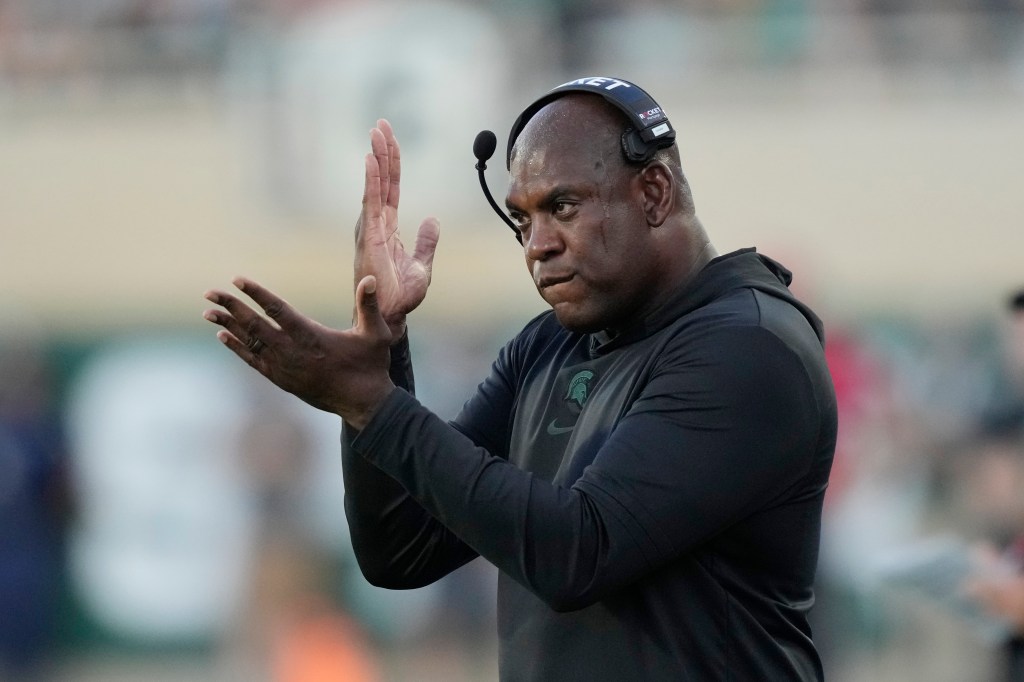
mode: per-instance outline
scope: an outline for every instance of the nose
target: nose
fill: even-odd
[[[560,229],[549,217],[537,217],[531,221],[531,226],[524,247],[528,258],[537,261],[543,261],[564,250],[564,243]]]

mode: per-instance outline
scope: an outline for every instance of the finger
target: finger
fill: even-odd
[[[259,358],[259,352],[265,344],[264,339],[269,337],[269,332],[247,331],[228,310],[208,310],[203,313],[204,318],[223,327],[216,335],[218,340],[243,361],[260,372],[266,374],[265,362]],[[234,298],[220,292],[207,292],[206,297],[214,302],[235,305],[227,299]]]
[[[380,169],[376,158],[372,153],[365,156],[365,172],[364,191],[362,203],[362,212],[360,222],[360,232],[364,243],[369,239],[379,243],[384,243],[382,210],[380,188]]]
[[[241,359],[249,365],[259,370],[261,367],[261,361],[258,355],[254,353],[242,342],[233,334],[225,330],[221,330],[217,332],[217,339],[221,342]]]
[[[420,262],[429,270],[431,267],[439,238],[440,228],[439,221],[435,218],[431,217],[424,220],[421,224],[418,231],[413,256],[414,260]]]
[[[290,336],[295,337],[306,328],[305,318],[283,299],[256,282],[244,277],[237,277],[232,281],[236,287],[256,302],[269,318],[275,322]],[[261,336],[267,343],[271,341]],[[267,328],[271,326],[265,323]]]
[[[390,186],[389,176],[390,170],[389,148],[384,133],[378,128],[372,128],[370,132],[371,150],[377,161],[379,172],[380,200],[382,205],[386,203]]]
[[[379,119],[378,128],[383,132],[387,146],[389,158],[389,189],[386,195],[386,204],[397,211],[399,204],[401,167],[400,156],[400,149],[397,138],[391,125],[386,119]]]
[[[377,283],[375,276],[369,275],[360,280],[357,286],[356,295],[357,306],[356,329],[380,340],[390,342],[391,334],[387,324],[380,311],[376,293]]]
[[[208,310],[204,312],[204,318],[223,327],[230,335],[244,344],[255,338],[261,339],[264,343],[269,344],[276,340],[280,332],[259,314],[247,305],[232,295],[221,291],[212,290],[205,293],[206,299],[224,308],[224,310]]]

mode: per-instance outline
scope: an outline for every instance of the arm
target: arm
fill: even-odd
[[[405,391],[395,390],[353,444],[356,450],[399,482],[425,507],[467,544],[558,610],[582,608],[654,571],[733,524],[783,496],[811,468],[820,416],[808,378],[796,356],[766,331],[722,335],[703,346],[700,357],[669,359],[604,443],[598,447],[593,462],[571,487],[558,487],[493,456],[425,410]]]
[[[345,511],[356,558],[364,577],[373,585],[395,589],[404,589],[418,587],[431,583],[478,556],[435,519],[396,481],[353,451],[352,442],[359,432],[345,424],[342,435],[342,467],[345,485]],[[415,389],[407,335],[391,347],[389,374],[395,385],[412,393]]]
[[[961,587],[965,594],[977,601],[984,610],[1013,629],[1015,636],[1024,638],[1024,574],[1020,553],[1024,539],[1024,534],[1011,545],[1010,549],[1002,553],[992,544],[982,544],[975,549],[973,558],[975,565],[972,574]]]
[[[438,222],[430,217],[421,224],[413,253],[406,253],[397,228],[401,166],[399,145],[388,122],[383,120],[370,132],[371,152],[366,158],[362,209],[357,223],[355,256],[356,310],[354,328],[343,332],[329,329],[300,314],[280,298],[249,279],[237,278],[234,283],[263,309],[268,320],[230,294],[212,289],[205,298],[225,308],[204,311],[204,318],[222,327],[217,337],[240,358],[277,385],[318,408],[342,415],[345,425],[343,440],[343,472],[346,484],[346,510],[358,559],[371,582],[396,581],[394,587],[428,583],[473,557],[473,553],[457,542],[389,477],[352,454],[346,444],[396,384],[412,390],[412,374],[408,356],[406,317],[422,302],[430,281],[432,261],[439,233]],[[396,579],[380,573],[400,564]]]
[[[1024,636],[1024,575],[1019,574],[1009,576],[980,578],[972,580],[967,587],[970,593],[988,612],[1010,624],[1018,637]]]
[[[359,430],[346,421],[342,435],[342,467],[345,486],[345,510],[357,562],[368,581],[378,586],[400,589],[429,584],[477,556],[433,518],[393,479],[351,451],[351,442]],[[414,254],[407,254],[399,238],[398,222],[401,170],[400,147],[389,123],[382,119],[370,133],[372,154],[368,156],[362,209],[356,228],[355,283],[372,274],[383,284],[378,299],[393,340],[390,349],[389,379],[396,386],[414,393],[414,381],[409,347],[406,317],[424,298],[430,280],[432,260],[438,237],[436,220],[428,219],[421,225]]]
[[[430,583],[479,555],[435,518],[396,481],[358,454],[353,447],[353,441],[360,433],[345,425],[342,444],[346,514],[358,563],[368,581],[378,586],[399,589],[422,586]],[[514,396],[513,382],[509,380],[511,349],[511,343],[502,350],[489,375],[463,410],[459,425],[447,432],[454,437],[460,430],[491,453],[506,457],[509,417]],[[415,392],[407,339],[391,348],[391,377],[395,384],[411,395]]]

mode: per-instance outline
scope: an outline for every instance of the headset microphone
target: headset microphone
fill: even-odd
[[[484,173],[486,169],[486,163],[493,155],[497,146],[497,140],[495,134],[489,130],[483,130],[476,136],[473,146],[473,152],[478,161],[475,167],[478,171],[480,185],[487,200],[492,208],[513,231],[518,241],[522,244],[522,237],[519,231],[511,220],[500,208],[495,201],[486,183]]]

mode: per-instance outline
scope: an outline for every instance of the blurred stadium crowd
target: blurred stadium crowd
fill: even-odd
[[[593,40],[606,31],[620,32],[631,22],[662,26],[667,39],[674,30],[677,40],[659,46],[660,60],[689,53],[700,67],[717,72],[729,67],[750,68],[810,62],[835,63],[857,59],[879,61],[895,69],[938,63],[981,62],[1020,69],[1020,28],[1024,11],[1021,0],[643,0],[634,3],[615,0],[485,0],[479,3],[449,2],[495,15],[515,28],[518,22],[539,27],[545,39],[557,44],[556,56],[568,73],[606,58],[610,44]],[[186,74],[218,74],[239,35],[255,31],[282,32],[327,8],[366,6],[361,0],[90,0],[82,3],[63,0],[5,0],[0,6],[0,63],[9,86],[46,89],[62,83],[84,91],[90,83],[133,76],[176,78]],[[709,25],[719,42],[713,47],[692,38]],[[672,25],[673,19],[682,19],[683,27]],[[678,61],[668,60],[670,68],[678,68]]]
[[[493,569],[478,560],[424,591],[392,593],[366,585],[353,564],[342,514],[337,422],[298,405],[239,369],[211,338],[176,318],[169,324],[102,323],[84,334],[19,313],[0,320],[0,680],[253,680],[280,682],[494,679]],[[524,0],[430,4],[341,0],[0,0],[0,124],[7,139],[31,116],[124,97],[130,108],[138,90],[202,98],[249,84],[255,72],[271,88],[276,55],[294,58],[296,26],[311,41],[299,57],[311,60],[322,46],[308,30],[365,13],[390,19],[405,14],[475,30],[481,16],[510,36],[495,58],[510,86],[530,92],[581,71],[616,71],[725,91],[749,85],[743,74],[783,83],[811,71],[824,81],[867,70],[913,88],[995,95],[1024,92],[1024,0],[696,0],[692,1]],[[961,582],[986,551],[1001,552],[1024,534],[1024,311],[1012,308],[1009,288],[987,309],[923,318],[890,309],[843,315],[822,310],[829,332],[828,355],[840,401],[840,441],[827,500],[815,628],[829,678],[841,682],[877,680],[1001,680],[1009,628],[961,594]],[[454,414],[516,322],[496,313],[484,324],[452,334],[453,315],[426,319],[417,328],[414,350],[423,400],[443,415]],[[293,162],[264,180],[285,212],[324,208],[333,180],[314,193]],[[0,252],[23,226],[0,209]],[[388,52],[388,25],[380,25],[379,50]],[[1007,278],[1024,287],[1024,266]],[[469,106],[463,91],[446,106]],[[113,306],[100,316],[111,321],[120,314]],[[1024,220],[1004,227],[1018,236]],[[388,88],[414,87],[397,77]]]

